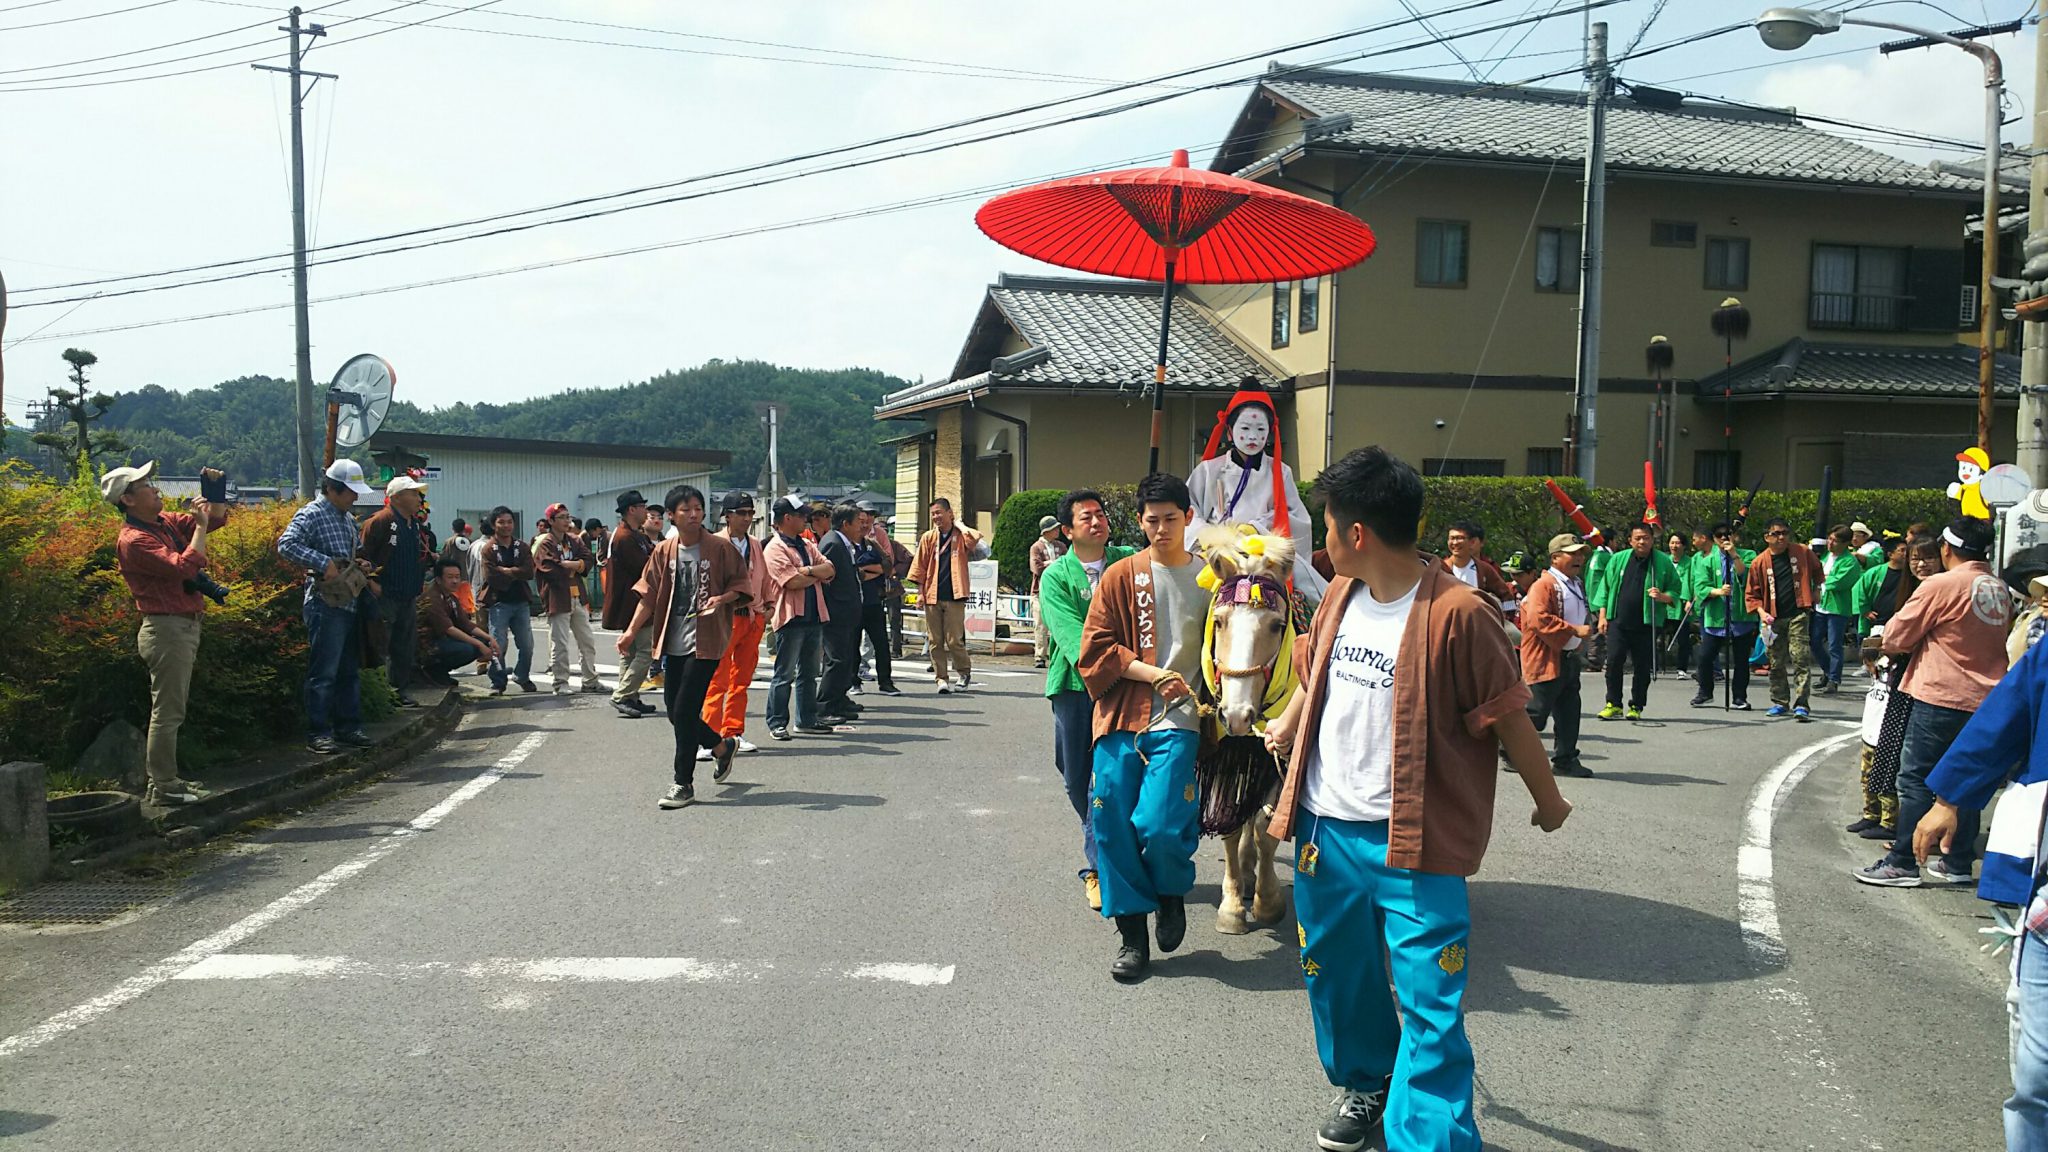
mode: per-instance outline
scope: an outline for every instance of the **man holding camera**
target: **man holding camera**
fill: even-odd
[[[359,555],[369,562],[378,588],[377,609],[388,629],[389,645],[386,676],[401,708],[419,707],[409,693],[416,666],[416,611],[429,576],[428,567],[434,554],[428,549],[421,512],[427,486],[411,476],[400,473],[386,484],[386,505],[368,518],[362,526]]]
[[[176,737],[185,715],[190,681],[200,637],[205,595],[224,602],[226,591],[205,575],[208,533],[226,522],[229,508],[201,499],[192,501],[193,514],[164,512],[161,493],[151,481],[157,464],[153,460],[141,467],[112,468],[101,479],[102,496],[126,515],[116,543],[117,564],[142,616],[137,648],[151,675],[151,705],[145,759],[149,780],[147,801],[157,805],[187,804],[203,798],[199,789],[177,776]],[[206,480],[219,480],[214,472]]]

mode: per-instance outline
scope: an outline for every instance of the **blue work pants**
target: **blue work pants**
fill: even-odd
[[[516,641],[519,650],[514,678],[522,683],[530,679],[533,645],[531,609],[526,601],[492,604],[487,611],[489,629],[502,657],[509,654],[508,637]]]
[[[1388,823],[1325,819],[1304,811],[1298,816],[1294,894],[1304,974],[1320,1059],[1332,1085],[1367,1092],[1388,1089],[1383,1131],[1385,1152],[1477,1152],[1481,1147],[1473,1106],[1475,1065],[1461,1010],[1468,969],[1469,908],[1464,877],[1391,867],[1386,863]]]
[[[1066,794],[1081,823],[1085,867],[1082,871],[1083,876],[1097,871],[1097,854],[1091,823],[1090,789],[1093,766],[1092,735],[1092,702],[1085,691],[1063,691],[1048,697],[1053,715],[1055,765],[1063,780]]]
[[[305,704],[310,738],[331,736],[338,730],[348,733],[362,727],[360,704],[360,645],[357,616],[354,610],[332,607],[316,596],[305,601],[302,612],[308,640]]]
[[[2048,940],[2026,932],[2014,945],[2016,950],[2011,989],[2016,1018],[2011,1052],[2012,1096],[2005,1102],[2003,1116],[2008,1152],[2048,1152]]]
[[[1157,912],[1160,897],[1184,896],[1193,886],[1196,870],[1192,859],[1200,837],[1199,804],[1194,764],[1199,742],[1197,732],[1168,728],[1141,733],[1111,732],[1093,745],[1092,824],[1104,917]]]
[[[1912,839],[1918,823],[1930,810],[1935,799],[1926,779],[1960,733],[1973,712],[1938,706],[1915,700],[1907,724],[1896,783],[1899,806],[1896,839],[1886,859],[1897,867],[1917,869]],[[1969,874],[1974,862],[1981,818],[1981,809],[1960,809],[1950,851],[1944,855],[1946,863],[1959,874]]]
[[[775,629],[776,644],[772,678],[766,708],[767,725],[771,731],[788,729],[791,724],[791,695],[794,688],[796,722],[798,727],[818,726],[818,685],[824,638],[821,623],[792,620]]]

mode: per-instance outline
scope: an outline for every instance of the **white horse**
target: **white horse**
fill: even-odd
[[[1292,665],[1295,628],[1286,582],[1297,550],[1289,537],[1259,534],[1247,524],[1206,529],[1196,543],[1209,568],[1204,580],[1214,588],[1203,652],[1204,731],[1197,772],[1203,787],[1203,830],[1224,836],[1225,874],[1216,930],[1225,934],[1240,934],[1281,921],[1287,903],[1274,864],[1278,842],[1264,830],[1280,788],[1282,768],[1264,746],[1258,733],[1265,721],[1278,714],[1297,687]]]

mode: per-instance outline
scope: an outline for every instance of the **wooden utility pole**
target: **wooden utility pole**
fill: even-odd
[[[306,71],[302,66],[306,40],[326,36],[324,25],[301,25],[302,10],[296,6],[289,10],[289,23],[278,28],[290,36],[290,67],[261,64],[251,65],[256,69],[287,74],[291,80],[290,120],[291,124],[291,185],[294,253],[294,293],[296,392],[295,417],[299,499],[308,499],[315,490],[320,467],[317,459],[324,442],[319,416],[326,410],[315,402],[312,379],[310,349],[303,115],[304,101],[311,88],[305,78],[339,79],[333,74]]]
[[[1589,486],[1596,484],[1597,415],[1604,251],[1605,165],[1605,113],[1610,84],[1606,47],[1607,24],[1594,21],[1587,34],[1585,72],[1588,85],[1588,148],[1585,167],[1577,360],[1574,411],[1575,437],[1572,445],[1576,474]]]
[[[2048,403],[2044,403],[2043,390],[2048,387],[2048,323],[2030,318],[2021,324],[2024,340],[2017,428],[2017,465],[2028,473],[2036,487],[2048,487]],[[2037,238],[2048,234],[2048,23],[2038,23],[2035,63],[2031,169],[2029,196],[2029,236],[2026,248],[2026,263],[2036,263]]]

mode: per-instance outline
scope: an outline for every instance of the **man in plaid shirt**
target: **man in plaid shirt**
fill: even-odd
[[[360,662],[355,595],[365,587],[360,576],[351,581],[347,573],[363,571],[368,565],[357,558],[358,528],[350,512],[358,497],[371,491],[357,462],[337,459],[322,476],[319,496],[296,513],[277,543],[281,557],[308,572],[302,612],[309,644],[305,702],[309,726],[308,748],[331,755],[343,746],[362,747],[373,743],[362,730],[359,677]]]

